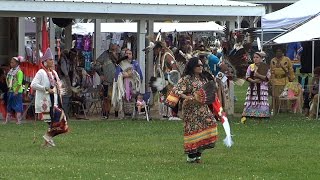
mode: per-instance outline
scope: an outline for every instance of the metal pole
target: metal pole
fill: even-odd
[[[319,103],[320,95],[319,97],[320,93],[319,95],[320,91],[320,79],[319,77],[318,84],[318,96],[316,104],[317,102],[317,108],[316,119],[318,119],[319,107]]]
[[[261,50],[259,51],[263,51],[264,41],[263,36],[264,38],[263,28],[261,28],[261,44],[260,42],[261,46]]]
[[[237,16],[237,29],[240,30],[241,26],[240,20],[240,16]]]
[[[312,41],[312,77],[314,77],[314,55],[315,51],[314,53],[314,47],[315,43],[316,42]],[[319,77],[318,84],[318,93],[317,104],[317,108],[316,119],[318,119],[319,107],[319,100],[320,96],[319,98],[320,92],[320,79]]]
[[[315,45],[315,41],[313,39],[312,44],[312,77],[314,77],[314,71],[313,71],[315,67],[315,61],[314,63],[315,58],[314,60],[315,56],[315,48],[314,50]]]
[[[38,17],[36,17],[36,48],[35,46],[36,52],[36,58],[35,62],[37,62],[37,64],[40,64],[40,47],[39,47],[41,43],[40,44],[41,38],[41,22],[42,18]]]

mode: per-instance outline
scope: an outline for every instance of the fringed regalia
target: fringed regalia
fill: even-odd
[[[244,105],[244,109],[242,115],[242,116],[249,117],[270,117],[269,105],[268,98],[268,81],[262,81],[262,79],[260,83],[251,83],[250,81],[249,86],[246,95],[246,97]],[[250,78],[255,79],[254,74],[254,73],[256,69],[256,64],[252,64],[248,67],[247,71],[246,78]],[[266,76],[268,80],[269,79],[271,74],[270,75],[270,71],[269,70]]]
[[[172,116],[172,112],[170,107],[168,107],[165,103],[165,101],[167,97],[169,92],[172,90],[173,86],[173,85],[169,83],[167,77],[165,77],[172,69],[171,64],[166,60],[167,56],[169,56],[173,59],[172,62],[176,63],[174,57],[169,49],[167,49],[163,52],[165,53],[159,57],[158,58],[158,64],[154,67],[156,68],[155,72],[156,72],[155,76],[161,78],[162,83],[164,87],[163,89],[159,91],[159,114],[162,116],[170,117]]]
[[[120,112],[124,112],[126,114],[132,113],[133,107],[130,108],[126,106],[133,106],[135,102],[135,96],[140,92],[142,76],[140,68],[136,61],[130,62],[126,60],[124,60],[119,63],[118,67],[117,67],[115,80],[113,84],[112,103],[112,105]],[[124,77],[124,74],[131,76],[129,77]]]
[[[61,99],[62,99],[60,94],[61,90],[61,83],[56,71],[52,71],[50,72],[43,67],[43,69],[40,69],[35,76],[30,86],[36,90],[35,101],[35,113],[38,113],[41,120],[43,120],[49,124],[49,128],[47,133],[52,137],[63,133],[68,132],[68,128],[67,119],[62,107]],[[47,93],[44,89],[45,87],[53,89],[55,93],[51,94]]]

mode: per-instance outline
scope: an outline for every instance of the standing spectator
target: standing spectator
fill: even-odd
[[[71,70],[69,55],[69,51],[68,50],[64,50],[61,55],[60,61],[59,65],[60,63],[60,75],[67,77],[69,76],[69,73]],[[68,78],[70,82],[71,85],[71,80],[72,79]]]
[[[270,65],[271,74],[272,94],[273,100],[272,104],[273,108],[272,108],[274,113],[279,106],[279,97],[282,92],[283,91],[285,86],[288,82],[292,82],[295,78],[295,73],[294,75],[293,67],[291,61],[288,57],[284,56],[284,49],[280,46],[276,46],[275,50],[276,56],[276,57],[271,60]]]
[[[137,61],[133,58],[132,51],[128,49],[128,50],[125,51],[125,55],[124,57],[119,60],[121,60],[117,65],[116,69],[115,78],[113,85],[112,104],[117,111],[121,111],[121,116],[125,115],[129,113],[126,108],[125,110],[123,105],[127,103],[131,103],[135,100],[135,96],[139,93],[140,93],[141,81],[143,80],[142,73],[140,66]]]
[[[220,66],[221,62],[219,58],[215,55],[214,54],[210,54],[210,56],[209,54],[207,58],[208,60],[208,64],[210,72],[215,76],[217,76],[217,75],[220,71]]]
[[[8,123],[11,119],[13,114],[16,113],[16,117],[17,121],[16,124],[21,124],[23,110],[23,106],[22,95],[23,89],[22,85],[23,79],[23,73],[20,68],[19,65],[23,59],[22,55],[17,57],[13,57],[10,62],[10,66],[11,68],[7,75],[6,81],[9,89],[8,99],[6,120],[5,120],[4,124]]]
[[[289,43],[287,46],[287,50],[286,55],[290,60],[300,60],[300,57],[303,50],[303,48],[300,42],[291,42],[293,43]]]
[[[101,64],[102,74],[101,72],[102,77],[103,93],[104,100],[103,101],[103,116],[104,118],[108,118],[110,113],[112,92],[113,83],[115,76],[116,68],[116,64],[119,58],[118,50],[118,46],[115,44],[111,44],[110,49],[105,51],[98,57],[96,61],[100,64]],[[118,111],[115,111],[115,116],[118,117]]]
[[[217,56],[220,60],[223,54],[220,52],[218,52],[218,48],[216,47],[215,46],[212,50],[212,54],[216,56]]]
[[[295,72],[297,68],[301,66],[300,59],[303,49],[303,48],[300,42],[292,42],[287,45],[287,49],[286,56],[291,60],[292,60],[294,72]]]

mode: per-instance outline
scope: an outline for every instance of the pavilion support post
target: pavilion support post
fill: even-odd
[[[102,42],[101,39],[101,19],[95,19],[94,32],[94,59],[96,59],[101,55],[103,51],[101,49]]]
[[[52,20],[52,18],[50,18],[49,23],[49,37],[50,45],[51,53],[52,51],[54,58],[56,54],[57,54],[55,48],[56,41],[55,34],[55,28],[54,24]]]
[[[26,24],[25,19],[24,17],[19,17],[18,22],[18,55],[23,56],[25,55],[25,22]]]
[[[146,79],[147,83],[154,74],[153,61],[153,51],[149,51],[148,53],[147,51],[146,58]],[[153,37],[154,35],[154,21],[152,20],[148,20],[147,23],[147,34],[149,37]],[[150,39],[147,39],[147,46],[150,42]]]
[[[40,54],[41,46],[40,48],[42,40],[41,35],[42,19],[41,17],[36,17],[36,44],[35,51],[36,49],[35,53],[36,61],[38,64],[40,60]]]
[[[142,71],[143,77],[143,81],[141,82],[142,84],[141,89],[141,93],[145,93],[146,87],[146,60],[145,53],[143,50],[146,46],[146,20],[139,20],[137,24],[138,25],[137,38],[138,42],[137,43],[137,59],[140,65]]]
[[[70,50],[72,47],[72,24],[68,25],[65,29],[65,49],[66,49]]]

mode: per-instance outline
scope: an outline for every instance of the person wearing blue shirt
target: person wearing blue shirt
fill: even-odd
[[[287,50],[286,55],[290,60],[294,61],[298,60],[298,62],[293,62],[293,64],[294,72],[295,72],[297,68],[301,67],[301,64],[299,62],[301,54],[303,50],[303,47],[302,47],[300,42],[292,42],[287,45]]]
[[[218,48],[216,47],[215,46],[212,50],[212,54],[213,54],[219,58],[220,60],[223,54],[220,52],[218,52]]]
[[[143,77],[141,69],[139,63],[134,59],[133,58],[132,51],[130,50],[126,50],[125,54],[128,58],[126,59],[131,63],[133,70],[134,70],[139,74],[140,78],[140,80],[143,80]],[[115,81],[119,80],[118,79],[119,74],[124,71],[123,70],[120,66],[117,66],[116,68],[115,77]]]
[[[291,60],[295,60],[300,59],[299,57],[301,54],[303,50],[303,47],[302,47],[300,42],[291,42],[293,43],[289,43],[287,46],[287,51],[286,56]]]
[[[116,67],[115,80],[113,84],[113,90],[115,90],[112,94],[112,100],[114,107],[116,111],[121,110],[121,118],[125,117],[123,115],[130,113],[126,110],[128,109],[123,109],[123,104],[124,102],[128,103],[130,102],[134,102],[136,94],[140,92],[141,84],[143,77],[141,69],[137,61],[133,59],[132,53],[133,52],[129,49],[125,51],[125,57],[121,58],[120,63],[119,61]],[[119,92],[124,92],[124,94],[120,93],[116,93]]]
[[[215,76],[220,72],[220,66],[219,68],[220,59],[216,56],[214,54],[210,54],[208,57],[208,62],[209,68],[212,74]]]

